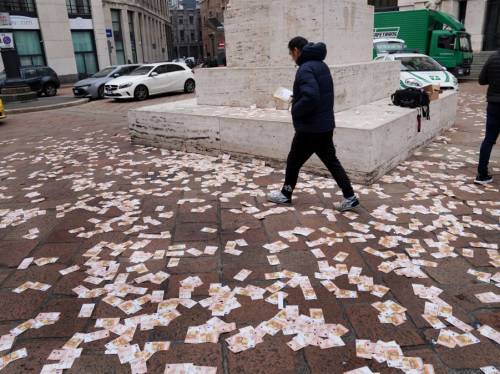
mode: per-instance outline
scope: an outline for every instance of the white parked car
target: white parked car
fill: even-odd
[[[448,71],[436,61],[427,55],[414,53],[394,53],[377,57],[376,61],[400,61],[401,65],[400,82],[401,88],[420,88],[432,84],[440,85],[442,89],[458,89],[458,81],[456,77]]]
[[[105,97],[116,99],[127,99],[134,98],[137,100],[143,100],[148,98],[149,96],[163,93],[172,92],[183,91],[187,93],[192,93],[195,89],[195,80],[193,71],[185,65],[180,63],[158,63],[156,64],[149,64],[141,66],[128,75],[114,79],[106,83],[105,88]]]

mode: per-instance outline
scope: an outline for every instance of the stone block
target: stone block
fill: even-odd
[[[354,0],[339,1],[323,0],[308,1],[298,0],[232,0],[228,5],[225,16],[226,50],[228,67],[285,66],[289,64],[290,59],[287,46],[290,39],[299,35],[307,38],[311,41],[324,41],[331,50],[326,59],[327,64],[346,64],[358,62],[366,62],[372,60],[372,32],[374,23],[373,8],[364,3]]]
[[[280,87],[292,89],[296,71],[290,60],[287,67],[257,67],[200,69],[196,72],[198,105],[206,105],[240,107],[248,108],[255,104],[259,108],[275,108],[276,105],[272,94]],[[335,111],[339,112],[388,97],[399,87],[399,62],[370,62],[346,65],[330,66],[335,85]]]
[[[167,147],[192,152],[203,152],[211,154],[229,153],[245,158],[259,157],[268,160],[272,163],[282,163],[286,158],[294,132],[289,111],[197,105],[196,100],[187,100],[182,102],[163,104],[140,108],[129,112],[129,126],[132,143]],[[336,115],[337,126],[334,137],[340,159],[354,181],[367,184],[372,183],[407,157],[417,148],[424,145],[443,130],[454,124],[456,116],[457,98],[456,92],[448,91],[443,94],[440,99],[431,103],[431,120],[422,120],[422,132],[417,132],[417,111],[393,106],[388,99],[378,101],[341,112]],[[326,171],[317,157],[313,157],[306,165],[306,169],[325,173]]]

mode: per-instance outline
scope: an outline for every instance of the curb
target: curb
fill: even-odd
[[[5,111],[6,115],[10,115],[27,113],[34,112],[51,110],[58,109],[80,105],[89,102],[89,98],[82,98],[84,99],[79,99],[68,102],[56,104],[29,107],[16,109],[6,109]]]

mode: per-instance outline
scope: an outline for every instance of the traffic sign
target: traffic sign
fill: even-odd
[[[0,48],[5,49],[10,48],[14,48],[14,44],[13,35],[12,33],[0,33]]]

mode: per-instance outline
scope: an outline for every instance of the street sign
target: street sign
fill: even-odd
[[[11,26],[10,14],[5,12],[0,12],[0,27],[5,26]]]
[[[12,33],[0,33],[0,48],[3,49],[14,48],[14,44],[13,35]]]
[[[107,38],[111,38],[113,35],[112,29],[106,29],[106,36]]]

